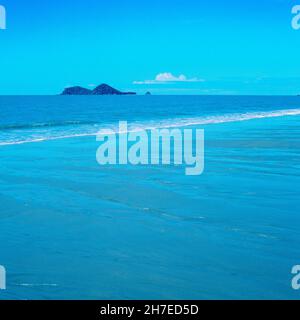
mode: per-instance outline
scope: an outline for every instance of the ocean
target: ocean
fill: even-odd
[[[268,96],[124,96],[0,96],[0,264],[7,269],[7,290],[0,290],[0,299],[300,299],[300,292],[292,288],[292,267],[300,263],[300,160],[300,97]],[[115,165],[100,166],[96,160],[97,141],[95,135],[100,129],[117,128],[119,121],[128,121],[131,130],[158,128],[200,128],[205,130],[205,170],[200,176],[186,176],[181,166],[155,165]]]

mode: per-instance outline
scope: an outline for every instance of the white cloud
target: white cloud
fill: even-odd
[[[178,82],[204,82],[204,80],[203,79],[195,78],[189,78],[182,74],[178,76],[176,76],[169,72],[164,72],[166,73],[161,73],[157,74],[154,80],[135,81],[132,83],[137,84],[163,84],[173,82],[171,83]]]

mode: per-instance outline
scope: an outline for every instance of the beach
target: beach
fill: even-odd
[[[2,299],[298,299],[300,294],[291,288],[291,267],[298,263],[300,236],[299,197],[300,115],[281,114],[277,116],[190,125],[190,127],[205,129],[205,171],[200,176],[185,176],[182,166],[147,165],[99,166],[95,157],[98,144],[92,131],[63,131],[55,126],[55,134],[63,136],[58,139],[48,139],[40,128],[2,130],[0,153],[0,221],[0,264],[5,266],[7,271],[7,290],[0,293]],[[152,122],[143,125],[148,127],[157,121],[157,112]],[[144,117],[131,118],[127,119],[138,122]],[[189,113],[189,120],[200,117]],[[289,103],[281,109],[292,109]],[[114,119],[120,118],[116,108]],[[177,117],[187,121],[180,113]],[[62,137],[74,134],[83,136]],[[133,100],[128,104],[139,104]],[[266,105],[273,103],[266,99]],[[166,119],[158,119],[166,124]],[[35,137],[42,141],[34,142]],[[184,128],[182,123],[176,127]],[[108,123],[113,122],[110,116]]]

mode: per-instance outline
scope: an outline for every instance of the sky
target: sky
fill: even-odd
[[[7,30],[0,30],[0,94],[6,95],[56,94],[61,92],[65,87],[78,85],[90,88],[102,83],[107,83],[121,90],[134,91],[140,94],[150,91],[155,94],[274,94],[291,95],[300,94],[300,30],[294,30],[291,25],[293,5],[300,4],[300,0],[178,0],[108,0],[43,0],[0,0],[0,5],[5,6]]]

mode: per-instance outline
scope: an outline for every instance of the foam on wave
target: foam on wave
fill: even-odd
[[[200,125],[205,125],[232,122],[247,121],[247,120],[267,118],[286,116],[291,116],[300,115],[300,109],[287,109],[285,110],[280,110],[264,112],[255,112],[230,114],[214,116],[195,117],[193,118],[168,119],[157,122],[141,122],[137,123],[136,122],[134,126],[130,126],[128,132],[163,128],[185,127],[189,126]],[[90,136],[94,136],[98,134],[99,130],[101,130],[102,134],[104,133],[103,129],[108,128],[108,127],[118,133],[117,129],[111,125],[99,125],[98,131],[89,132],[66,134],[59,135],[53,136],[49,136],[34,138],[22,139],[14,141],[0,141],[0,146],[10,145],[39,142],[51,140],[65,139],[70,138]],[[73,121],[73,125],[80,124]],[[67,123],[71,125],[71,122]],[[94,127],[96,125],[93,123]]]

